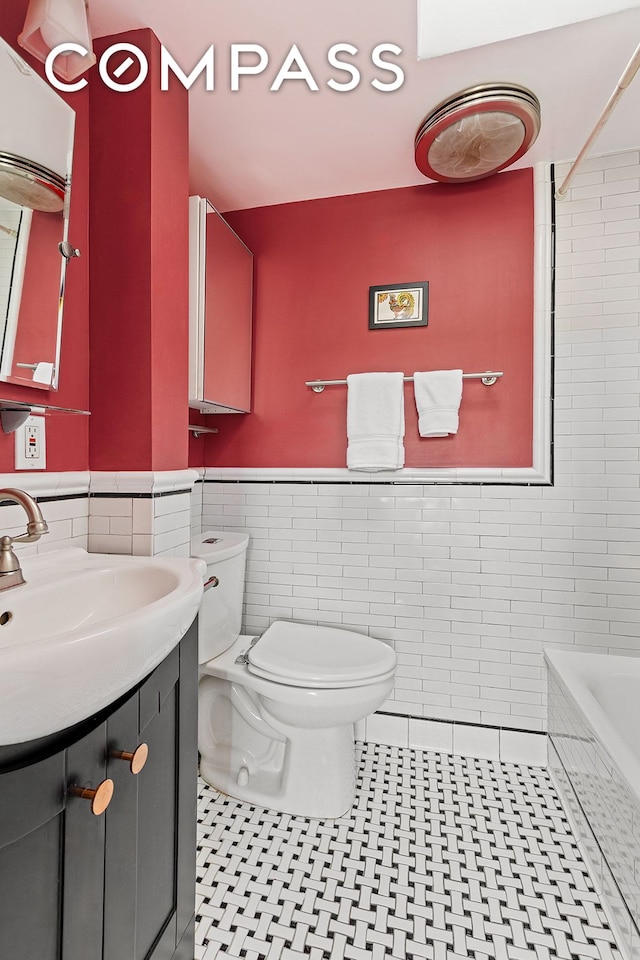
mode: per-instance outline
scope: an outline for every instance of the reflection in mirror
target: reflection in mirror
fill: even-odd
[[[18,314],[21,300],[31,212],[0,196],[0,323],[2,331],[2,351],[8,327],[15,327],[15,318]]]
[[[0,99],[0,380],[47,389],[58,389],[65,276],[69,256],[64,252],[63,245],[68,245],[68,229],[74,120],[75,112],[0,37],[0,88],[10,93]]]
[[[2,356],[7,358],[5,370],[6,379],[27,380],[33,385],[51,386],[55,362],[57,325],[51,322],[51,306],[58,300],[61,281],[61,258],[49,254],[56,249],[63,226],[61,213],[49,213],[18,206],[0,197],[0,319],[3,323]]]

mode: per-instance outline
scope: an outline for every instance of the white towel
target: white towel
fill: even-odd
[[[38,362],[35,367],[32,378],[33,382],[41,383],[49,385],[51,384],[53,378],[54,364],[50,362]]]
[[[462,370],[439,370],[435,371],[414,373],[414,394],[419,419],[418,426],[420,437],[443,437],[457,433],[459,422],[459,410],[462,394]]]
[[[404,464],[404,399],[403,372],[352,374],[347,377],[347,465],[348,469],[369,472],[400,469]]]

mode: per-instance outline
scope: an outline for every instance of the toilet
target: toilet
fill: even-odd
[[[387,643],[348,630],[276,620],[258,638],[240,634],[248,535],[229,532],[208,531],[192,539],[192,556],[204,559],[208,567],[199,618],[199,697],[198,742],[201,777],[216,789],[235,798],[284,813],[322,819],[340,817],[351,808],[355,795],[356,771],[354,724],[379,708],[393,689],[397,658]]]

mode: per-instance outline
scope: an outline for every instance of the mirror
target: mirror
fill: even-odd
[[[251,411],[253,254],[208,200],[195,196],[190,198],[190,371],[189,406],[206,413],[242,413]]]
[[[75,113],[22,59],[5,41],[0,38],[0,87],[5,93],[0,101],[0,380],[45,389],[58,389],[65,279],[68,260],[79,253],[68,242],[68,222]]]

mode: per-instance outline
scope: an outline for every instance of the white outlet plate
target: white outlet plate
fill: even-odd
[[[45,417],[30,415],[15,432],[15,469],[20,470],[39,470],[46,469],[46,448]]]

